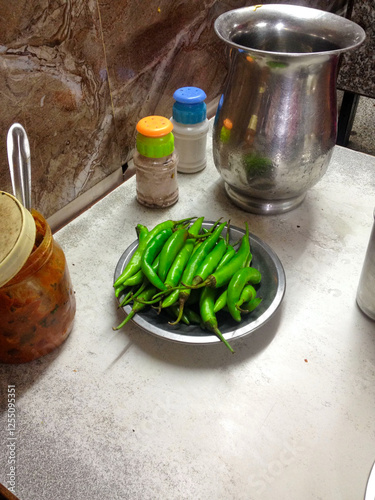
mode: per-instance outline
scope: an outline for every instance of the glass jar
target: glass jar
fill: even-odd
[[[0,362],[7,363],[21,363],[28,362],[45,355],[61,344],[67,337],[72,329],[76,306],[76,302],[64,253],[58,243],[54,240],[50,227],[42,215],[33,209],[32,216],[35,222],[36,230],[35,243],[32,251],[22,268],[8,281],[0,289]]]

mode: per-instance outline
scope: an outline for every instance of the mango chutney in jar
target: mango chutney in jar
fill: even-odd
[[[64,253],[58,243],[54,240],[50,227],[41,214],[32,209],[31,213],[35,222],[36,230],[35,242],[32,251],[20,270],[8,281],[0,287],[0,362],[7,363],[22,363],[31,361],[47,354],[61,344],[67,337],[72,329],[76,308],[76,302]]]

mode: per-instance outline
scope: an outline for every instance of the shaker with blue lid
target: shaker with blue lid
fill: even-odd
[[[173,95],[175,102],[173,106],[173,114],[171,121],[173,124],[173,133],[175,140],[175,147],[179,156],[179,160],[177,170],[183,173],[195,173],[204,169],[206,165],[206,153],[207,135],[209,127],[207,116],[205,99],[208,98],[202,89],[195,87],[183,87],[176,90]]]

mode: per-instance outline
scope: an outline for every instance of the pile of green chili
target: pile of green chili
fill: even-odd
[[[177,221],[167,220],[157,225],[150,231],[143,225],[137,224],[138,246],[121,274],[114,283],[116,297],[121,297],[119,308],[132,303],[131,311],[122,323],[113,329],[121,329],[134,315],[150,305],[159,313],[164,310],[170,318],[169,324],[176,326],[180,321],[188,325],[196,324],[217,335],[233,354],[233,349],[219,330],[217,313],[222,310],[227,311],[235,321],[239,322],[259,305],[262,299],[257,296],[256,286],[261,282],[261,273],[251,265],[252,257],[247,222],[245,234],[235,245],[229,243],[230,223],[217,221],[208,231],[203,228],[204,217],[193,218]],[[222,232],[227,228],[225,238]]]

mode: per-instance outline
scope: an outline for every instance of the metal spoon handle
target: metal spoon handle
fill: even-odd
[[[7,139],[7,146],[8,160],[10,171],[12,186],[14,195],[29,211],[31,208],[31,171],[30,148],[28,138],[25,130],[20,124],[16,123],[9,128]]]

